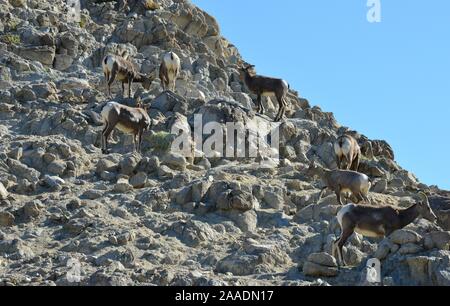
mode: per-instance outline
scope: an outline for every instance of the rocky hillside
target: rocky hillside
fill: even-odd
[[[194,114],[202,114],[206,122],[270,122],[276,113],[278,104],[264,99],[267,117],[255,114],[251,95],[239,79],[238,64],[242,59],[236,47],[221,36],[219,26],[214,18],[185,0],[82,0],[80,21],[68,19],[63,0],[0,0],[0,284],[13,285],[226,285],[359,285],[367,260],[375,256],[381,260],[384,285],[450,285],[450,194],[425,185],[395,162],[394,152],[385,141],[369,139],[338,124],[332,115],[290,92],[287,118],[280,126],[280,162],[274,167],[262,166],[261,158],[184,157],[170,150],[172,128],[192,132]],[[432,206],[439,218],[437,225],[421,219],[382,241],[354,234],[343,251],[349,267],[338,269],[334,258],[326,254],[339,233],[335,216],[340,207],[332,193],[317,201],[321,185],[317,178],[306,176],[305,171],[311,161],[335,169],[332,142],[344,132],[352,132],[361,146],[364,156],[359,170],[369,175],[374,185],[369,195],[372,204],[408,207],[416,201],[419,189],[428,192]],[[163,54],[171,49],[181,57],[182,70],[176,85],[176,93],[163,92],[157,78],[148,92],[136,83],[132,92],[149,105],[154,128],[144,135],[143,155],[132,154],[132,137],[115,130],[113,134],[110,155],[103,155],[100,150],[101,108],[109,100],[101,66],[103,55],[120,52],[128,52],[145,75],[157,71]],[[134,100],[122,99],[120,82],[114,82],[114,101],[133,105]]]

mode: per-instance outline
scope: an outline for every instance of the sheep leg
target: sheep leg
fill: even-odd
[[[284,97],[280,97],[279,99],[278,97],[279,105],[279,109],[278,114],[275,120],[277,122],[282,120],[285,114],[285,110],[287,105]]]
[[[351,169],[352,165],[351,158],[348,156],[345,157],[346,161],[346,165],[345,170],[347,170],[347,171]]]
[[[371,204],[370,199],[369,199],[367,194],[361,193],[363,194],[361,194],[364,200],[367,204]]]
[[[341,157],[337,155],[336,156],[336,162],[338,169],[341,169]]]
[[[143,130],[139,130],[138,135],[138,152],[141,153],[142,149],[142,138]]]
[[[354,230],[352,227],[348,227],[344,226],[344,228],[339,239],[335,242],[337,244],[338,258],[338,265],[340,265],[347,266],[343,256],[343,247],[347,241],[349,237],[353,234]]]
[[[319,194],[318,203],[320,201],[323,196],[324,193],[328,187],[323,187],[320,193]]]
[[[162,82],[163,86],[163,90],[166,91],[169,89],[169,81],[166,76],[164,76]]]
[[[345,203],[349,203],[349,197],[347,193],[345,193],[344,196]]]
[[[137,136],[137,135],[135,132],[133,135],[133,140],[134,148],[133,152],[138,152]]]
[[[278,112],[274,120],[275,122],[279,122],[281,119],[280,118],[281,110],[283,109],[279,108]]]
[[[341,189],[339,186],[335,191],[335,192],[337,199],[338,203],[343,206],[345,204],[342,202],[341,193]]]
[[[179,72],[178,69],[176,69],[173,76],[172,85],[172,90],[175,94],[176,86],[176,82],[177,76]]]
[[[161,85],[163,89],[164,92],[165,90],[165,79],[163,71],[164,69],[163,64],[161,64],[159,70],[159,77],[161,81]]]
[[[361,192],[356,192],[358,193],[354,193],[357,199],[358,199],[358,203],[356,204],[362,203],[360,202],[364,201],[364,197],[362,196]]]
[[[108,82],[108,92],[110,97],[112,98],[111,90],[111,86],[115,79],[117,74],[118,68],[117,64],[114,64],[111,72],[111,76]]]
[[[109,124],[107,120],[105,123],[105,126],[103,130],[102,129],[101,146],[102,151],[103,153],[106,148],[105,145],[105,132],[107,131]]]
[[[131,91],[133,79],[132,75],[131,77],[128,77],[128,98],[131,98]]]
[[[332,243],[331,255],[336,258],[338,257],[336,257],[337,245],[337,240]]]
[[[358,154],[353,161],[350,169],[354,171],[358,171],[359,165],[359,158],[360,158],[359,154]]]
[[[280,100],[279,102],[279,107],[278,112],[274,120],[276,122],[280,121],[280,119],[281,115],[280,117],[282,110],[282,106]]]
[[[280,121],[281,120],[281,116],[283,109],[283,100],[281,96],[277,95],[278,105],[279,103],[278,112],[274,120],[276,122]]]
[[[262,96],[260,95],[258,95],[257,100],[257,112],[260,114],[264,114],[264,108],[262,104]]]
[[[168,78],[167,78],[166,74],[163,74],[162,85],[163,83],[163,89],[164,91],[168,90],[169,82]]]
[[[108,140],[112,131],[114,130],[114,126],[112,124],[108,124],[108,126],[104,133],[104,142],[105,146],[103,150],[102,151],[103,154],[109,154],[108,147]]]
[[[110,78],[110,72],[108,71],[106,72],[105,70],[104,75],[106,82],[107,85],[108,83]],[[110,95],[111,95],[110,88],[108,84],[108,93]]]
[[[111,72],[108,71],[104,72],[104,74],[105,78],[107,84],[110,78],[110,73]]]

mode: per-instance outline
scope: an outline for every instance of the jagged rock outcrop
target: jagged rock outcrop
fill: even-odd
[[[185,0],[81,1],[82,10],[79,23],[70,21],[64,13],[64,1],[0,0],[0,182],[0,285],[66,285],[74,282],[84,285],[353,285],[358,284],[368,258],[375,257],[381,260],[383,282],[395,285],[448,285],[450,281],[449,267],[450,193],[420,183],[419,179],[396,163],[393,149],[384,141],[370,139],[337,123],[332,113],[322,111],[291,90],[285,120],[278,125],[271,122],[278,108],[270,99],[264,99],[266,117],[256,114],[250,93],[239,79],[238,62],[242,59],[236,47],[220,35],[220,29],[215,18]],[[344,258],[352,266],[343,274],[330,254],[332,242],[336,239],[336,214],[340,207],[332,193],[317,201],[321,183],[305,174],[309,162],[315,161],[329,168],[335,168],[332,142],[346,131],[359,141],[364,157],[358,170],[370,176],[373,186],[369,196],[373,204],[407,207],[413,203],[418,189],[430,193],[430,202],[438,217],[437,226],[421,219],[380,242],[355,234],[344,248]],[[101,109],[109,100],[101,67],[102,56],[110,53],[121,54],[125,49],[144,74],[153,73],[159,66],[162,55],[171,49],[181,57],[182,70],[176,84],[176,93],[162,91],[158,77],[147,92],[137,83],[132,92],[148,105],[153,127],[145,133],[142,155],[130,153],[133,143],[132,138],[118,131],[113,131],[110,156],[100,151]],[[240,139],[251,147],[251,136],[270,133],[279,127],[280,147],[272,148],[268,139],[261,142],[261,154],[224,157],[215,146],[211,156],[199,151],[197,145],[212,136],[205,133],[195,138],[195,115],[203,116],[202,128],[214,121],[227,137],[226,122],[242,122],[248,129]],[[187,136],[185,156],[171,149],[174,141],[183,132]],[[122,98],[120,83],[113,84],[114,101],[134,106],[135,100]]]

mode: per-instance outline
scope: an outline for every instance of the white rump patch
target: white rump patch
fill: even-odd
[[[181,62],[179,57],[174,53],[173,52],[169,52],[164,55],[163,60],[168,70],[174,70],[180,67]],[[173,59],[172,61],[172,57],[173,55]]]
[[[115,61],[115,57],[111,55],[108,55],[103,59],[102,64],[103,72],[111,72]],[[106,60],[106,65],[105,63]]]
[[[334,147],[334,148],[336,155],[340,156],[344,155],[346,156],[350,153],[351,149],[351,142],[348,140],[350,139],[345,138],[343,143],[341,147],[339,143],[340,142],[335,142]]]

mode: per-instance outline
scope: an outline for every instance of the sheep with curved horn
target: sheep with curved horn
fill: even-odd
[[[337,259],[340,264],[346,265],[342,253],[342,249],[350,236],[355,232],[367,237],[383,237],[388,236],[396,230],[401,229],[413,222],[419,217],[423,217],[433,223],[438,219],[431,209],[426,193],[420,192],[417,203],[406,209],[399,209],[388,206],[382,207],[377,207],[349,204],[343,207],[337,214],[337,219],[341,229],[341,236],[333,243],[332,250],[332,255]]]
[[[111,86],[115,79],[118,79],[122,84],[122,92],[125,97],[125,84],[128,84],[128,97],[131,98],[131,91],[132,83],[142,83],[144,89],[149,90],[152,83],[155,78],[154,72],[149,76],[140,73],[134,63],[133,63],[128,59],[128,55],[126,51],[124,51],[121,56],[117,55],[109,55],[105,56],[102,62],[102,66],[105,78],[107,82],[108,86],[108,93],[111,97]]]
[[[256,75],[255,75],[249,71],[256,66],[251,65],[244,67],[240,68],[240,78],[246,85],[250,91],[257,95],[257,112],[263,115],[265,111],[262,102],[262,96],[274,96],[278,99],[279,108],[278,113],[275,118],[275,121],[280,121],[284,116],[287,105],[286,98],[289,91],[289,84],[285,80]]]
[[[143,133],[151,128],[151,120],[147,111],[147,106],[144,106],[139,97],[136,102],[137,106],[136,108],[130,107],[114,102],[108,102],[103,108],[101,112],[101,116],[104,123],[104,127],[102,131],[102,154],[108,154],[108,139],[112,131],[116,128],[125,133],[133,135],[134,147],[134,151],[141,152],[142,137]]]

